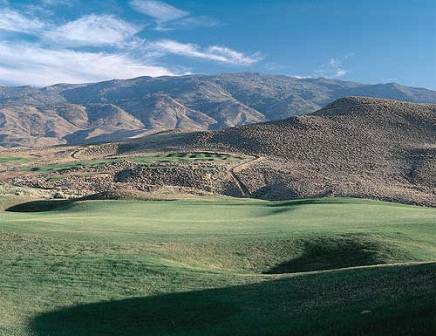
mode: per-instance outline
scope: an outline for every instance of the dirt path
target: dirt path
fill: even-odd
[[[76,160],[80,159],[77,157],[78,154],[81,150],[81,148],[77,148],[79,149],[76,149],[70,154],[71,158],[75,159]]]
[[[237,172],[243,171],[243,170],[252,165],[263,160],[263,157],[256,157],[250,161],[246,161],[242,163],[232,167],[229,171],[235,183],[240,191],[242,196],[244,197],[248,197],[250,195],[250,191],[242,181],[237,174]]]

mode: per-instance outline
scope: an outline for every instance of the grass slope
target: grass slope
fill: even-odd
[[[330,198],[332,199],[274,202],[229,199],[178,201],[95,201],[52,203],[30,203],[11,210],[39,212],[0,212],[0,335],[226,335],[230,334],[247,335],[333,335],[389,335],[430,334],[435,331],[434,318],[435,311],[434,264],[418,264],[369,267],[365,265],[434,261],[436,257],[435,238],[436,210],[374,201]],[[341,270],[334,269],[354,266],[366,267]]]

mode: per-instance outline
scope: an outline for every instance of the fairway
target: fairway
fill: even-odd
[[[313,199],[276,202],[249,199],[213,198],[169,201],[44,201],[21,204],[0,213],[0,335],[66,335],[304,335],[432,335],[435,330],[435,303],[436,209],[365,200],[338,198]]]

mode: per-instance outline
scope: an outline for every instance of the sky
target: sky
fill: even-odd
[[[405,85],[436,89],[436,0],[430,0],[175,0],[159,1],[137,0],[0,0],[0,85],[26,85],[43,86],[59,83],[78,83],[138,77],[195,74],[212,74],[232,72],[253,72],[315,78],[322,77],[370,83],[396,82]]]

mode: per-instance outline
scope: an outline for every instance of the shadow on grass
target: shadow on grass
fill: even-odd
[[[167,202],[175,201],[177,199],[152,198],[144,196],[139,193],[130,192],[116,192],[106,191],[74,199],[62,200],[44,200],[32,201],[15,205],[5,209],[5,211],[14,212],[43,212],[67,210],[75,206],[77,202],[86,201],[109,200],[123,200],[146,201],[150,201],[148,200]]]
[[[15,212],[45,212],[52,211],[65,210],[70,208],[74,206],[75,200],[42,200],[38,201],[34,201],[18,204],[8,208],[4,211]]]
[[[411,260],[410,256],[405,255],[405,253],[397,248],[388,245],[384,243],[377,242],[364,235],[340,235],[332,237],[315,237],[301,242],[301,255],[288,261],[282,263],[263,273],[273,274],[303,272],[307,271],[324,270],[358,266],[381,264],[385,263],[386,259],[390,257],[395,260],[401,260],[400,256],[405,260]]]
[[[299,199],[276,202],[267,205],[268,207],[273,209],[272,214],[278,215],[276,214],[284,213],[296,210],[299,206],[309,205],[332,204],[343,204],[344,201],[334,199],[324,198],[319,199]]]
[[[44,200],[32,201],[15,205],[8,208],[4,211],[15,212],[44,212],[51,211],[66,210],[74,206],[76,202],[80,201],[97,200],[137,200],[170,201],[174,201],[177,199],[164,199],[152,198],[139,195],[139,193],[132,192],[106,191],[79,198],[66,200]],[[297,199],[267,204],[266,206],[273,209],[274,214],[291,211],[295,210],[297,206],[315,204],[342,204],[344,201],[331,199]],[[258,204],[240,203],[242,204],[232,204],[232,206],[240,206],[247,207],[249,206],[258,207]]]
[[[54,335],[59,336],[91,336],[188,335],[192,336],[201,335],[367,335],[433,335],[435,331],[435,308],[434,301],[435,289],[432,283],[435,279],[435,264],[352,270],[301,276],[249,285],[140,298],[80,305],[38,315],[30,323],[31,330],[38,336]]]

